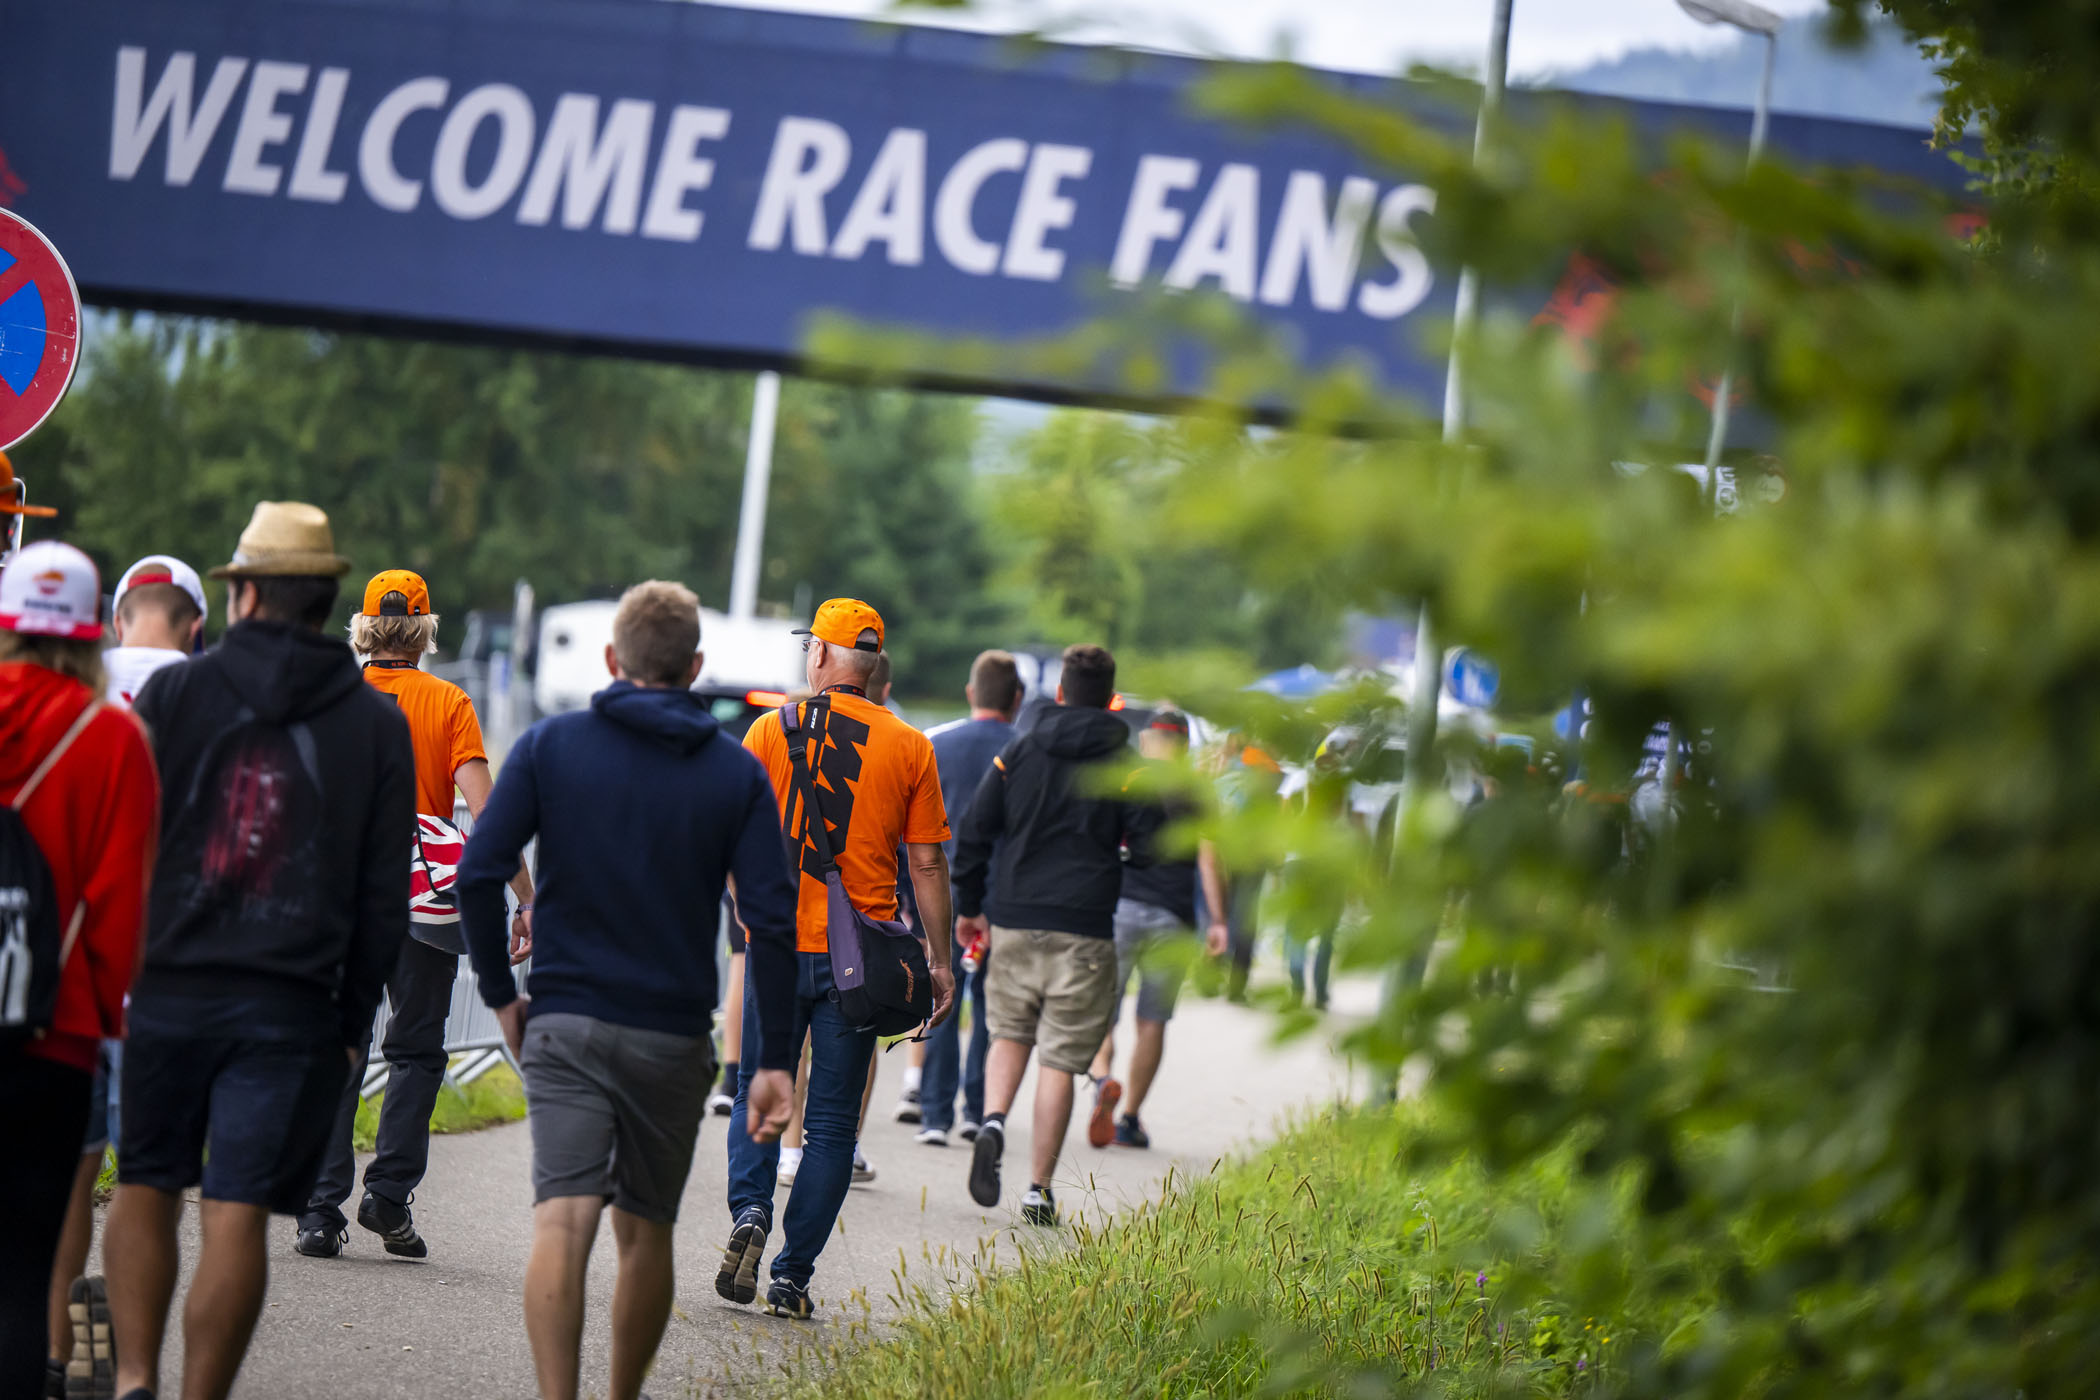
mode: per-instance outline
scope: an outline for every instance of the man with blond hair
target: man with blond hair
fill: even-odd
[[[614,679],[585,709],[552,716],[525,733],[510,753],[460,865],[458,891],[466,942],[481,987],[524,1071],[533,1154],[534,1230],[525,1283],[526,1324],[542,1400],[573,1400],[578,1391],[588,1258],[608,1201],[619,1255],[612,1314],[610,1398],[635,1400],[661,1340],[673,1300],[672,1234],[713,1075],[712,1012],[717,1002],[714,944],[725,885],[748,935],[749,983],[743,1061],[750,1137],[771,1142],[785,1125],[792,1101],[795,904],[773,791],[760,764],[720,730],[707,702],[689,689],[702,664],[698,599],[680,584],[653,581],[630,588],[619,603],[605,660]],[[529,998],[516,989],[501,889],[534,837],[540,842]]]
[[[387,982],[389,1012],[382,1049],[389,1070],[372,1163],[367,1166],[357,1220],[391,1255],[423,1259],[429,1250],[414,1225],[409,1203],[427,1168],[430,1124],[446,1070],[445,1027],[463,945],[457,923],[414,921]],[[399,706],[409,725],[416,769],[417,813],[451,826],[457,793],[477,819],[493,784],[472,700],[460,688],[419,668],[420,659],[435,650],[438,622],[424,578],[408,570],[388,570],[372,577],[350,625],[351,648],[361,660],[364,681]],[[363,1047],[341,1102],[327,1158],[297,1228],[295,1250],[308,1257],[331,1258],[341,1253],[348,1231],[342,1209],[354,1181],[353,1132],[368,1047]],[[522,906],[512,922],[513,951],[520,958],[529,936],[531,877],[521,869],[511,881]]]

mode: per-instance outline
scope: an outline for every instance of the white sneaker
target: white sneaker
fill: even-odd
[[[783,1147],[780,1151],[779,1161],[776,1180],[780,1186],[793,1186],[803,1153],[803,1149]]]
[[[858,1144],[854,1148],[851,1183],[855,1186],[871,1182],[877,1178],[877,1172],[869,1163]]]
[[[734,1096],[718,1088],[708,1099],[706,1108],[709,1115],[728,1117],[734,1112]]]
[[[981,1125],[976,1121],[965,1119],[961,1124],[958,1130],[958,1136],[964,1141],[974,1143],[981,1130]]]
[[[903,1092],[893,1111],[894,1121],[907,1124],[916,1124],[922,1122],[922,1110],[918,1088],[907,1088]]]
[[[948,1143],[948,1134],[946,1130],[938,1127],[927,1126],[915,1135],[915,1140],[918,1144],[945,1147]]]

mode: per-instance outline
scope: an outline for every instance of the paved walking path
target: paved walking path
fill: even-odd
[[[428,1261],[394,1260],[354,1224],[346,1253],[332,1262],[294,1255],[290,1220],[273,1220],[270,1299],[234,1394],[247,1400],[308,1396],[345,1400],[414,1400],[442,1396],[531,1397],[535,1386],[521,1319],[521,1287],[530,1234],[529,1140],[523,1124],[434,1139],[429,1174],[415,1202],[415,1219],[432,1248]],[[676,1232],[679,1278],[674,1312],[648,1392],[658,1400],[738,1393],[760,1373],[759,1355],[776,1360],[800,1346],[838,1341],[855,1322],[895,1315],[899,1266],[910,1283],[932,1288],[983,1258],[1007,1260],[1043,1234],[1017,1225],[1019,1193],[1026,1182],[1033,1073],[1022,1089],[1006,1157],[1007,1201],[991,1212],[975,1206],[965,1191],[969,1147],[925,1148],[891,1118],[906,1051],[886,1054],[863,1145],[879,1179],[853,1190],[814,1280],[819,1325],[789,1322],[723,1303],[712,1286],[726,1224],[724,1119],[707,1119]],[[1170,1029],[1165,1066],[1143,1115],[1156,1146],[1149,1152],[1089,1149],[1076,1123],[1056,1184],[1062,1209],[1096,1218],[1157,1193],[1167,1170],[1194,1174],[1270,1135],[1282,1120],[1348,1093],[1350,1074],[1323,1035],[1277,1046],[1266,1014],[1191,997]],[[604,1395],[614,1252],[609,1226],[602,1229],[592,1266],[583,1373],[585,1395]],[[1368,1014],[1376,994],[1369,984],[1337,987],[1339,1012]],[[164,1378],[170,1394],[180,1365],[179,1317],[171,1331]],[[195,1250],[195,1212],[185,1212],[185,1278]]]

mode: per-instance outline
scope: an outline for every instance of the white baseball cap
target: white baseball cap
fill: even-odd
[[[113,610],[120,605],[127,592],[134,587],[159,584],[176,586],[189,596],[198,609],[201,616],[208,618],[209,612],[200,577],[194,569],[172,556],[154,554],[140,559],[127,569],[116,586],[112,602]]]
[[[0,628],[18,633],[64,637],[78,641],[101,638],[99,574],[90,558],[75,547],[58,541],[41,541],[23,548],[8,564],[0,579]]]

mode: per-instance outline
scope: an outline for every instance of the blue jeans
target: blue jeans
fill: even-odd
[[[923,1126],[948,1130],[954,1126],[954,1106],[959,1074],[966,1122],[981,1123],[984,1111],[985,1064],[989,1043],[985,993],[985,967],[966,975],[963,966],[963,949],[959,940],[952,945],[951,956],[957,992],[956,1012],[931,1032],[927,1041],[919,1095]],[[965,996],[973,1002],[973,1025],[966,1063],[960,1045],[960,1014]]]
[[[862,1096],[876,1040],[873,1030],[857,1031],[845,1025],[832,995],[834,985],[828,953],[797,953],[798,975],[791,1043],[799,1049],[806,1032],[810,1042],[809,1082],[804,1111],[804,1152],[784,1215],[783,1243],[772,1264],[771,1274],[806,1289],[849,1189]],[[749,1087],[760,1057],[759,1004],[748,969],[737,1094],[728,1129],[728,1203],[732,1219],[753,1205],[762,1209],[771,1229],[780,1143],[758,1144],[751,1139],[746,1128]]]

